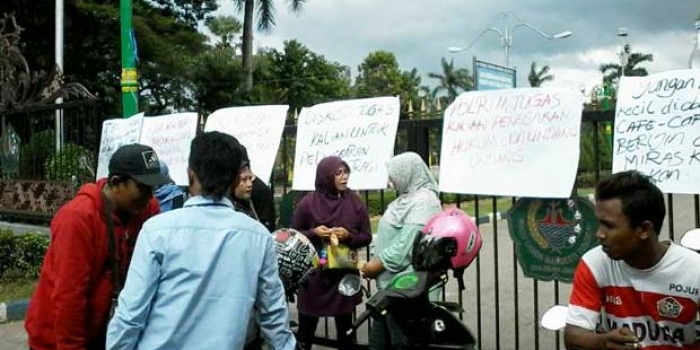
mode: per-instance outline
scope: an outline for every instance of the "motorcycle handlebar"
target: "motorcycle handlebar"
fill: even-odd
[[[371,316],[371,312],[370,310],[366,310],[361,314],[359,315],[353,323],[351,327],[351,328],[346,331],[346,335],[350,335],[355,332],[355,330]]]

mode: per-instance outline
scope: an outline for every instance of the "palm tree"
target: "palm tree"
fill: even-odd
[[[468,70],[464,68],[455,69],[454,66],[453,59],[448,63],[444,57],[441,60],[442,74],[436,73],[430,73],[427,75],[431,78],[437,79],[441,82],[437,85],[438,92],[445,91],[449,101],[453,101],[459,93],[461,88],[462,91],[467,91],[472,90],[473,86],[471,76]]]
[[[628,58],[624,68],[624,76],[645,76],[649,74],[646,68],[636,66],[644,62],[653,62],[653,54],[645,54],[637,52],[631,53],[631,49],[629,44],[624,45],[624,53]],[[600,65],[599,70],[604,74],[604,81],[608,82],[612,82],[619,79],[622,74],[622,68],[620,64],[612,63]]]
[[[253,31],[253,14],[257,7],[257,26],[259,31],[264,32],[268,31],[275,26],[274,11],[274,0],[268,0],[253,0],[233,0],[238,10],[243,9],[244,16],[243,29],[243,66],[246,78],[244,87],[246,91],[251,92],[253,85],[253,55],[252,51]],[[289,7],[292,12],[300,12],[302,4],[305,0],[289,0]]]
[[[420,99],[419,94],[420,90],[421,78],[416,68],[414,68],[410,71],[406,71],[402,72],[402,77],[400,99],[403,104],[402,110],[409,110],[409,104],[411,104],[411,108],[416,108],[418,105]]]
[[[242,29],[242,25],[239,20],[232,16],[220,16],[218,17],[208,18],[205,22],[205,24],[211,32],[221,40],[220,46],[229,47],[236,35],[240,34]],[[231,47],[236,47],[236,44]]]
[[[543,65],[538,71],[536,62],[533,61],[531,64],[531,69],[528,78],[531,87],[540,87],[544,83],[548,81],[553,81],[555,75],[549,74],[550,68],[548,65]]]

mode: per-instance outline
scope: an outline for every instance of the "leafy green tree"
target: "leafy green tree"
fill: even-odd
[[[218,17],[208,18],[205,22],[206,26],[212,33],[220,39],[220,43],[217,45],[226,46],[230,46],[236,48],[237,45],[233,44],[235,37],[241,33],[242,29],[242,24],[238,19],[232,16],[220,16]]]
[[[554,75],[549,74],[550,70],[550,65],[545,65],[537,69],[537,63],[533,61],[531,64],[531,68],[528,76],[528,80],[531,87],[540,87],[543,83],[554,80]]]
[[[159,114],[185,110],[191,110],[194,103],[190,94],[191,86],[184,73],[189,70],[190,57],[198,55],[207,49],[205,36],[193,30],[182,21],[178,21],[171,17],[162,16],[156,11],[144,8],[140,11],[140,16],[134,18],[134,27],[136,31],[139,48],[139,61],[140,85],[142,108],[148,114]]]
[[[453,60],[448,63],[445,58],[441,59],[442,74],[438,73],[429,73],[428,76],[439,80],[438,92],[445,92],[449,101],[453,101],[460,92],[465,91],[473,90],[472,78],[468,70],[464,68],[455,68]]]
[[[404,71],[402,74],[402,78],[400,98],[401,100],[402,111],[407,112],[410,103],[412,109],[416,110],[419,106],[420,102],[420,95],[421,77],[416,68],[414,68],[410,71]]]
[[[192,101],[187,95],[190,87],[182,78],[186,62],[182,57],[197,54],[206,49],[204,36],[197,32],[197,23],[217,8],[216,0],[154,0],[134,2],[133,21],[139,56],[139,71],[143,90],[141,90],[142,108],[154,112],[170,109],[186,108]],[[100,0],[66,1],[65,8],[65,33],[64,66],[65,80],[82,84],[99,97],[98,107],[104,114],[104,118],[121,116],[121,97],[120,84],[121,62],[119,10],[119,2]],[[52,70],[54,65],[54,36],[46,33],[54,33],[54,4],[50,1],[4,0],[0,2],[0,13],[14,12],[19,25],[26,29],[22,34],[23,52],[32,70]]]
[[[421,105],[419,105],[419,109],[424,107],[426,112],[432,113],[438,111],[436,110],[444,108],[448,105],[447,97],[443,96],[440,96],[440,87],[435,87],[431,88],[428,86],[421,86],[419,89],[419,94],[421,102]]]
[[[649,74],[645,67],[637,67],[641,64],[647,62],[653,62],[653,55],[636,52],[632,53],[629,43],[623,49],[625,54],[628,58],[624,68],[624,76],[645,76]],[[608,63],[600,66],[599,69],[604,76],[604,81],[610,82],[617,81],[623,73],[623,70],[620,64],[616,63]]]
[[[358,67],[358,75],[355,82],[355,89],[357,97],[395,96],[401,93],[404,78],[394,54],[386,51],[376,51],[369,54]]]
[[[243,65],[245,73],[245,91],[252,91],[253,87],[253,54],[252,50],[254,13],[257,9],[257,26],[259,31],[265,32],[270,30],[275,26],[274,9],[274,0],[233,0],[239,11],[242,10],[244,14],[243,29],[243,46],[242,50],[243,58]],[[291,11],[297,13],[301,11],[304,0],[289,0],[289,7]]]
[[[346,76],[345,67],[337,63],[327,61],[324,57],[313,52],[296,40],[284,41],[284,47],[282,51],[273,50],[260,55],[269,57],[270,76],[260,81],[262,85],[281,92],[285,103],[289,104],[292,111],[319,103],[350,97],[350,82]]]
[[[212,13],[218,9],[217,0],[150,0],[146,1],[140,0],[134,0],[134,6],[147,6],[153,9],[157,9],[161,15],[172,18],[192,28],[196,27],[199,21],[204,20]],[[118,6],[118,2],[102,0],[90,0],[101,3],[112,3]],[[134,15],[139,15],[135,8]]]
[[[418,98],[421,81],[419,73],[415,68],[410,71],[401,71],[397,59],[393,53],[386,51],[376,51],[369,54],[358,67],[358,75],[356,79],[354,88],[356,97],[400,96],[401,102],[401,109],[405,112],[408,107],[408,102],[415,103],[413,100]]]
[[[206,115],[218,109],[235,105],[247,105],[248,103],[243,97],[242,87],[243,81],[243,70],[240,58],[234,56],[234,51],[233,47],[216,46],[198,55],[191,60],[187,77],[192,84],[193,98],[196,102],[198,112]]]

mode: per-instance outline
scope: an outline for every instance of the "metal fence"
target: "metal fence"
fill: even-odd
[[[0,152],[2,176],[0,180],[0,214],[4,220],[19,220],[33,222],[48,222],[56,209],[71,198],[78,182],[94,181],[95,156],[98,149],[102,122],[106,117],[99,112],[96,99],[85,99],[66,102],[60,105],[52,104],[38,104],[17,109],[0,110],[2,132],[5,136]],[[63,114],[63,143],[61,152],[56,154],[56,110],[61,110]],[[12,132],[19,138],[19,144],[16,138],[6,137]],[[70,181],[75,175],[76,181]]]
[[[464,311],[460,317],[478,339],[480,349],[562,349],[561,334],[542,330],[537,321],[549,306],[567,303],[570,285],[564,283],[537,281],[525,277],[517,263],[516,254],[504,220],[500,220],[516,199],[441,193],[444,206],[454,206],[464,209],[471,217],[482,218],[480,228],[485,241],[478,259],[465,273],[466,290],[459,291],[453,280],[445,288],[443,299],[461,304]],[[20,170],[18,178],[45,179],[49,176],[46,170],[47,158],[54,153],[52,139],[39,141],[37,136],[44,132],[50,134],[53,129],[54,110],[29,110],[22,113],[6,114],[2,116],[5,123],[13,125],[22,139],[24,170]],[[579,169],[577,188],[589,187],[602,176],[610,171],[610,146],[603,138],[603,123],[613,122],[613,112],[584,112],[582,126],[581,165]],[[442,122],[437,116],[427,119],[403,119],[399,122],[395,152],[413,151],[421,155],[428,165],[439,165]],[[64,112],[66,143],[79,145],[95,158],[97,153],[102,122],[106,118],[91,104],[77,104]],[[688,196],[667,194],[668,215],[661,235],[676,241],[685,230],[700,226],[700,203],[698,195]],[[285,128],[272,179],[273,188],[278,199],[290,191],[290,182],[294,161],[296,126],[290,125]],[[381,215],[395,193],[391,191],[362,191],[361,195],[372,213]],[[334,346],[333,332],[328,319],[317,332],[319,345]],[[366,343],[368,328],[362,328],[359,334],[360,343]],[[85,175],[84,181],[91,181],[94,176],[94,166]],[[364,306],[360,305],[357,311],[363,311]]]
[[[445,206],[454,206],[464,209],[469,215],[481,219],[480,229],[485,243],[475,263],[468,268],[464,278],[467,289],[460,291],[454,281],[448,284],[443,295],[444,300],[458,303],[465,310],[459,316],[479,340],[479,349],[563,349],[563,334],[542,329],[539,325],[539,319],[550,306],[567,303],[571,285],[554,281],[538,281],[525,277],[517,261],[514,245],[510,238],[504,217],[516,198],[503,198],[441,193],[441,198]],[[575,191],[585,188],[590,189],[601,177],[610,172],[611,145],[604,138],[604,124],[613,122],[614,112],[584,112],[582,126],[581,162]],[[400,120],[395,152],[413,151],[421,155],[428,165],[438,165],[442,127],[442,119],[426,119]],[[698,196],[667,194],[667,219],[662,230],[662,237],[678,241],[682,232],[694,227],[700,227],[700,202]],[[295,126],[286,126],[274,178],[275,193],[284,194],[289,191],[289,175],[293,165]],[[381,214],[395,193],[384,191],[362,191],[361,196],[374,214]],[[333,347],[335,338],[331,320],[327,320],[317,331],[317,344]],[[359,348],[366,344],[368,327],[358,332]],[[364,311],[364,306],[360,305],[356,311]],[[548,169],[543,169],[544,177]]]

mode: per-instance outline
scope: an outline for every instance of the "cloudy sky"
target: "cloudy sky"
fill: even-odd
[[[435,80],[427,77],[427,72],[441,72],[440,58],[454,59],[456,66],[471,69],[473,55],[482,60],[498,64],[505,64],[504,50],[497,33],[489,32],[479,39],[470,50],[456,54],[448,53],[446,49],[451,46],[466,46],[487,28],[495,27],[503,31],[521,22],[512,15],[503,15],[503,11],[511,11],[522,20],[552,34],[570,29],[574,34],[570,37],[560,40],[546,40],[530,29],[521,27],[514,31],[510,56],[510,66],[518,68],[518,86],[527,86],[527,74],[532,61],[549,65],[556,78],[550,85],[571,87],[577,89],[585,86],[587,90],[600,83],[602,75],[597,70],[600,64],[618,61],[617,54],[621,41],[616,35],[619,27],[628,27],[628,40],[634,52],[654,53],[654,62],[646,65],[650,72],[686,68],[695,36],[694,21],[700,12],[700,2],[696,0],[415,0],[307,0],[301,13],[292,15],[287,9],[288,1],[276,0],[276,27],[269,34],[255,33],[255,48],[270,47],[280,48],[285,40],[296,39],[317,53],[324,55],[328,59],[352,67],[353,75],[357,73],[357,67],[370,51],[387,50],[395,54],[402,69],[409,70],[416,67],[423,76],[423,84],[435,85]],[[242,15],[236,12],[230,0],[221,0],[220,14],[234,15],[242,20]]]

